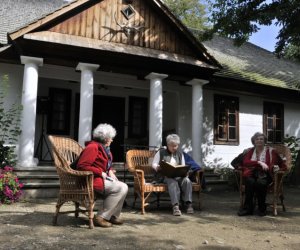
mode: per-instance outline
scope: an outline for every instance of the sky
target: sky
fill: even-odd
[[[276,25],[273,25],[269,26],[260,26],[261,29],[250,37],[249,42],[250,42],[256,45],[272,52],[274,52],[274,48],[276,43],[276,36],[278,35],[279,27],[275,26]]]

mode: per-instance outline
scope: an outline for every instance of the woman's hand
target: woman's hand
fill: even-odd
[[[262,167],[262,169],[265,171],[269,170],[269,168],[267,164],[263,162],[259,161],[258,160],[258,164]]]
[[[109,170],[109,176],[115,180],[119,180],[118,179],[115,174],[115,171],[111,170]]]
[[[105,172],[102,172],[102,178],[105,179],[106,179],[107,175]]]

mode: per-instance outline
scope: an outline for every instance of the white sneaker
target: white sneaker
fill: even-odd
[[[173,206],[173,215],[176,216],[181,216],[181,212],[178,205],[174,205],[176,206]]]

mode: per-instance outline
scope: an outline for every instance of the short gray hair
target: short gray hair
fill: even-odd
[[[116,131],[114,127],[109,124],[105,123],[103,124],[99,124],[93,131],[93,139],[98,141],[102,143],[104,143],[109,139],[113,139],[116,135]]]
[[[166,141],[167,145],[173,143],[179,145],[180,143],[180,137],[176,134],[171,134],[166,137]]]
[[[266,135],[260,132],[257,132],[251,137],[251,141],[254,146],[254,142],[257,137],[263,136],[264,137],[264,141],[266,144],[267,140],[267,137],[265,136]]]

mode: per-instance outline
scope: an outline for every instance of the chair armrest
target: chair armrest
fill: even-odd
[[[196,181],[197,184],[201,185],[204,172],[204,170],[203,169],[199,169],[201,170],[197,170],[195,173],[195,177]]]
[[[140,169],[136,169],[135,172],[135,177],[140,187],[143,185],[145,185],[144,171]]]

